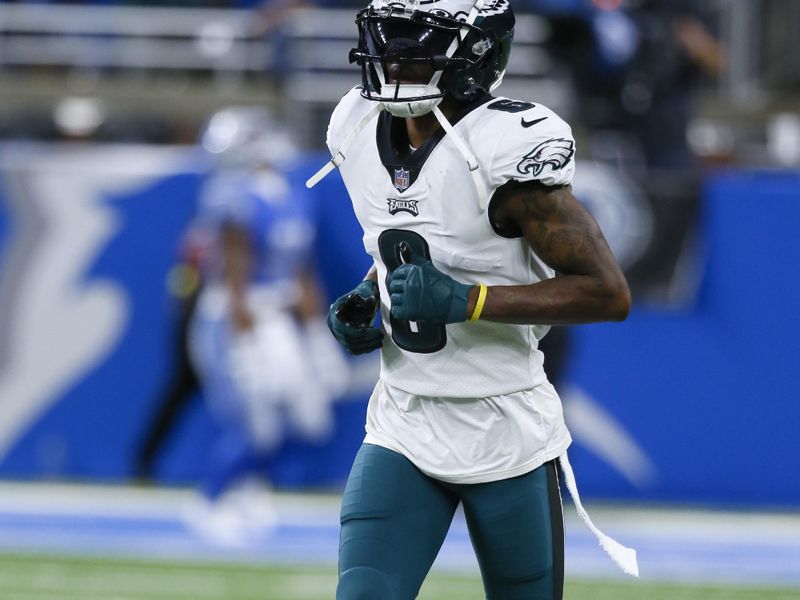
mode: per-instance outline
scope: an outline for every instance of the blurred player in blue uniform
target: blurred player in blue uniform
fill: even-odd
[[[293,189],[277,167],[289,161],[296,152],[287,132],[265,110],[244,108],[223,110],[212,118],[203,137],[203,147],[217,160],[217,168],[204,187],[193,233],[208,244],[203,272],[204,285],[190,329],[190,354],[210,409],[222,430],[202,489],[203,499],[192,512],[190,522],[221,541],[237,541],[258,523],[247,504],[221,501],[226,492],[253,474],[264,475],[272,456],[289,434],[323,441],[332,431],[331,399],[343,391],[347,368],[340,350],[331,340],[322,316],[321,295],[314,275],[312,251],[315,233],[314,207],[304,190]],[[271,510],[263,501],[254,511],[263,524],[271,519]]]

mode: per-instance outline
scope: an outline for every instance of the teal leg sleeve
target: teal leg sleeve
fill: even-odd
[[[351,567],[340,573],[336,596],[337,599],[358,600],[392,599],[397,597],[396,593],[391,589],[388,576],[372,567]]]
[[[446,536],[457,504],[457,499],[437,482],[421,473],[413,464],[400,454],[377,446],[364,444],[358,452],[350,474],[342,500],[339,558],[339,579],[336,600],[414,600]]]
[[[555,460],[535,470],[519,477],[482,484],[456,486],[462,500],[471,538],[480,565],[487,600],[561,600],[563,593],[563,516]]]

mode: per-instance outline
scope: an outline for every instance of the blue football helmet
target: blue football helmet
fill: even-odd
[[[280,168],[290,164],[298,158],[299,149],[289,128],[268,109],[260,106],[233,106],[222,109],[211,116],[200,136],[200,144],[210,155],[218,169],[239,169]]]

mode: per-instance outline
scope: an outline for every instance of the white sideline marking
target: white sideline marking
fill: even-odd
[[[173,519],[179,516],[183,510],[196,497],[196,491],[186,488],[147,488],[143,487],[53,484],[47,483],[37,484],[0,482],[0,514],[7,513],[30,515],[55,515],[68,516]],[[332,494],[302,494],[280,493],[270,495],[278,511],[287,518],[281,522],[311,525],[323,518],[338,524],[338,512],[340,496]]]
[[[174,561],[213,561],[241,565],[335,565],[338,539],[338,495],[273,494],[279,521],[275,531],[236,548],[220,548],[193,536],[180,522],[181,509],[193,498],[192,490],[100,486],[0,483],[0,551],[40,556],[95,556]],[[604,506],[592,505],[593,518],[604,528],[639,548],[643,579],[700,583],[743,583],[800,586],[800,512],[767,513]],[[614,578],[613,569],[592,538],[579,524],[573,509],[566,509],[568,576]],[[434,568],[438,571],[477,572],[477,566],[462,516],[458,514]],[[198,572],[181,565],[182,573],[202,581]],[[211,583],[194,596],[201,600]],[[311,585],[304,578],[290,585]],[[297,597],[300,591],[288,591],[286,597]]]

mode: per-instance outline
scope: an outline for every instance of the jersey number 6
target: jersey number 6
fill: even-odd
[[[390,321],[392,329],[392,338],[399,348],[410,352],[421,353],[430,353],[438,351],[444,347],[447,340],[446,329],[444,325],[425,322],[416,322],[398,319],[390,315]],[[402,242],[408,244],[415,254],[430,260],[430,254],[428,244],[423,237],[413,231],[396,229],[382,231],[378,239],[378,244],[381,258],[387,268],[387,276],[404,262],[400,252],[400,246]]]

